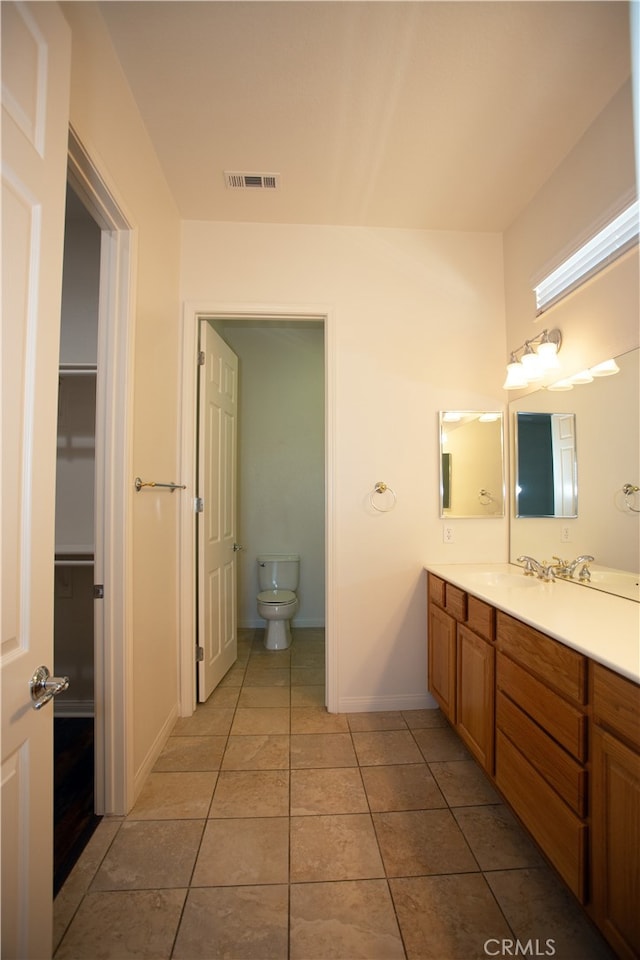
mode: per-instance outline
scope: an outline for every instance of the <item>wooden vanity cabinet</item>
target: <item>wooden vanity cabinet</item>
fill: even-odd
[[[565,645],[433,575],[428,575],[429,636],[428,640],[429,688],[454,727],[493,780],[501,793],[602,932],[619,958],[640,958],[640,686]]]
[[[494,651],[493,647],[495,612],[491,606],[430,574],[428,581],[429,632],[428,649],[429,689],[445,714],[476,758],[489,773],[493,773],[494,739]]]
[[[592,898],[593,917],[619,956],[625,958],[637,958],[640,954],[640,686],[599,664],[591,662],[592,713],[591,738],[591,820]]]
[[[588,896],[587,871],[587,731],[586,696],[587,662],[584,656],[505,614],[497,612],[496,716],[496,784],[580,902],[585,904]]]

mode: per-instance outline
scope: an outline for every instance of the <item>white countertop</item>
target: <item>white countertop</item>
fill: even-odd
[[[503,563],[488,564],[425,564],[428,571],[565,644],[640,684],[640,603],[560,580],[548,583],[535,578],[525,577],[520,566]],[[515,577],[522,577],[527,585],[522,585]]]

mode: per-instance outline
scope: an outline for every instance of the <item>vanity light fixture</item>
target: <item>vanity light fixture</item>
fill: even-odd
[[[620,369],[614,359],[609,359],[589,369],[593,377],[601,377],[613,375],[619,373]]]
[[[529,383],[537,383],[544,379],[548,371],[559,368],[560,365],[557,356],[562,344],[562,336],[560,330],[556,329],[550,330],[545,329],[537,336],[527,340],[519,347],[511,353],[503,389],[518,389],[526,387]],[[520,351],[523,355],[518,359]]]
[[[576,374],[571,377],[560,380],[547,386],[547,389],[551,391],[560,391],[572,389],[574,385],[580,385],[589,383],[598,378],[614,375],[621,371],[614,359],[609,359]]]
[[[593,381],[593,376],[589,370],[585,369],[573,375],[569,379],[571,383],[580,385],[589,383]]]
[[[567,391],[573,389],[573,384],[570,379],[562,379],[551,384],[546,388],[550,391]]]

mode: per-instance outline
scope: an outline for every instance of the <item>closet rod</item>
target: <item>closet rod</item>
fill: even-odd
[[[97,374],[97,364],[78,364],[62,363],[59,367],[59,375],[69,376],[72,375],[93,375]]]
[[[56,558],[54,561],[54,565],[63,567],[80,566],[95,566],[95,559],[72,559]]]

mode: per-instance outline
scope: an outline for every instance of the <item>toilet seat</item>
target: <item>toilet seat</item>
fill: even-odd
[[[260,602],[270,604],[286,604],[294,602],[297,598],[295,592],[288,590],[275,589],[263,591],[258,594],[257,599]]]

